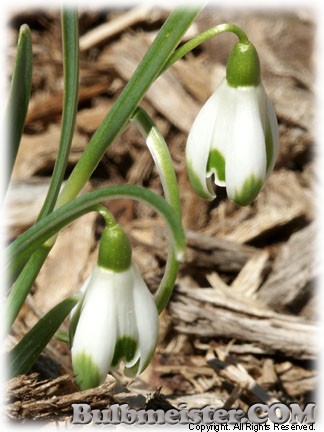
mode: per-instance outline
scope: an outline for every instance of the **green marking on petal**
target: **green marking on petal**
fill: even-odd
[[[112,362],[112,367],[116,367],[121,360],[124,359],[127,361],[131,361],[133,358],[135,354],[137,347],[137,341],[128,336],[124,336],[117,341],[116,345]]]
[[[84,390],[96,387],[101,384],[100,372],[98,367],[93,361],[90,355],[85,353],[86,352],[82,352],[71,358],[72,360],[73,370],[76,376],[75,379],[78,386],[80,390]]]
[[[271,124],[267,121],[265,138],[266,152],[266,158],[267,160],[266,169],[267,174],[271,165],[273,158],[273,144],[272,133],[270,125]]]
[[[194,171],[190,162],[187,161],[187,170],[190,182],[197,195],[204,199],[210,200],[214,199],[215,195],[206,193],[201,183],[199,178]]]
[[[216,149],[212,149],[209,154],[209,156],[207,164],[207,172],[209,172],[214,169],[217,173],[217,176],[220,181],[225,181],[225,159],[223,155]]]
[[[252,203],[257,196],[261,189],[263,184],[263,180],[259,179],[258,179],[253,175],[250,176],[250,177],[246,179],[241,190],[239,191],[236,189],[234,197],[232,198],[234,202],[241,206],[250,205],[248,204]]]

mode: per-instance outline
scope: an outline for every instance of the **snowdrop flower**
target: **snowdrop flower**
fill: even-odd
[[[118,224],[113,227],[109,227],[104,230],[100,243],[98,263],[82,287],[83,298],[72,312],[71,318],[70,331],[72,343],[72,364],[76,377],[76,381],[80,389],[87,389],[100,385],[105,379],[108,372],[116,368],[120,361],[124,362],[126,375],[133,376],[142,372],[148,365],[154,353],[158,337],[159,322],[157,310],[152,296],[134,263],[131,260],[131,249],[128,239]]]
[[[228,197],[240,205],[248,205],[255,199],[273,168],[277,156],[279,145],[279,134],[277,121],[274,109],[266,94],[260,79],[260,67],[258,55],[250,41],[236,43],[227,64],[226,77],[215,92],[204,105],[195,120],[189,135],[186,150],[186,161],[190,180],[197,194],[206,199],[213,199],[215,195],[213,188],[212,175],[217,186],[226,186]]]

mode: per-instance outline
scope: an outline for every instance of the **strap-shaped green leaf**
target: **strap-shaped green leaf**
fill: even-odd
[[[78,296],[73,296],[64,300],[52,309],[37,322],[34,326],[13,349],[9,352],[9,372],[11,377],[26,373],[28,372],[57,330],[67,316],[78,301]]]
[[[48,192],[44,203],[40,213],[38,219],[52,211],[55,205],[58,194],[61,186],[68,161],[75,126],[75,122],[78,105],[79,73],[79,42],[78,19],[77,11],[73,9],[63,9],[61,17],[62,29],[63,55],[64,79],[64,90],[63,107],[61,131],[60,142],[57,156]]]
[[[20,27],[18,42],[16,59],[11,82],[6,116],[6,120],[8,128],[8,148],[9,152],[7,176],[9,180],[16,157],[24,127],[30,97],[32,76],[32,43],[30,30],[28,26],[25,24]]]

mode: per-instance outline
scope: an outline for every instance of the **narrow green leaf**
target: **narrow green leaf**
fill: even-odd
[[[9,368],[10,376],[13,377],[22,374],[27,373],[56,332],[64,320],[78,302],[78,296],[67,298],[52,309],[42,318],[37,322],[34,326],[13,349],[9,352]]]
[[[23,268],[14,284],[12,286],[6,301],[6,305],[5,309],[6,313],[6,323],[8,331],[15,320],[23,304],[26,299],[32,285],[38,274],[39,270],[43,264],[49,252],[50,248],[43,246],[42,247],[37,249],[37,250],[29,259],[28,264]]]
[[[53,210],[59,193],[68,161],[75,125],[76,116],[78,105],[79,71],[79,41],[78,20],[77,11],[72,9],[63,9],[61,18],[62,28],[63,54],[64,78],[64,90],[63,107],[61,131],[60,141],[57,158],[55,164],[48,192],[44,203],[38,218],[38,220]]]
[[[162,27],[146,54],[117,100],[101,124],[95,132],[66,183],[58,199],[57,207],[61,206],[72,199],[77,196],[97,166],[108,147],[129,121],[137,106],[150,86],[158,76],[162,69],[180,41],[185,32],[199,12],[199,10],[194,8],[178,8],[171,14]]]
[[[8,126],[8,148],[9,152],[7,172],[7,181],[9,181],[18,150],[25,123],[31,90],[32,72],[32,43],[30,30],[28,26],[25,24],[20,27],[17,50],[16,60],[12,77],[9,95],[9,98],[6,115],[6,122]]]

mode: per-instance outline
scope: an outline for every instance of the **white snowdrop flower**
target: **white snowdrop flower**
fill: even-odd
[[[212,182],[219,186],[226,186],[228,197],[241,206],[249,204],[255,199],[273,168],[279,150],[279,132],[275,112],[260,80],[260,67],[257,53],[251,42],[239,43],[234,47],[227,64],[226,77],[215,92],[207,101],[196,117],[189,135],[186,150],[186,159],[189,177],[193,187],[199,196],[208,199],[213,199],[215,195]]]
[[[116,368],[120,361],[124,362],[126,375],[133,376],[142,372],[148,365],[154,353],[158,338],[159,322],[157,309],[151,294],[135,265],[131,260],[131,250],[127,237],[118,225],[113,228],[106,228],[101,240],[98,263],[82,287],[83,298],[72,312],[71,317],[70,331],[72,343],[72,364],[77,383],[80,389],[87,389],[100,385],[105,379],[108,372]]]

